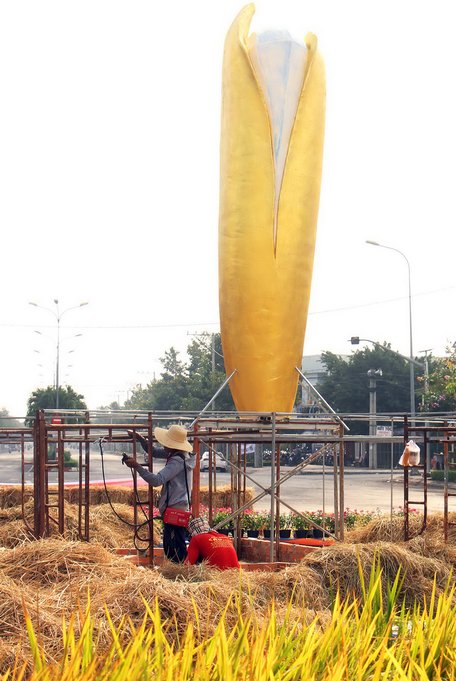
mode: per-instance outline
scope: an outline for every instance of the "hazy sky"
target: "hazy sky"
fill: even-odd
[[[90,409],[125,397],[135,384],[145,384],[160,371],[159,359],[171,344],[184,353],[193,333],[218,331],[217,240],[222,47],[227,30],[244,3],[231,0],[176,0],[172,3],[97,1],[16,2],[0,4],[0,145],[1,303],[0,404],[16,416],[24,415],[29,392],[54,382],[56,324],[51,312],[29,306],[29,300],[52,310],[57,297],[62,311],[87,300],[90,304],[61,316],[61,384],[68,382],[84,395]],[[307,0],[258,0],[252,29],[285,28],[300,40],[309,30],[317,34],[327,68],[327,128],[317,246],[305,354],[351,353],[350,335],[391,343],[398,352],[409,353],[407,264],[399,254],[363,243],[370,238],[405,252],[412,270],[414,352],[426,349],[442,354],[448,341],[456,341],[454,318],[456,226],[455,190],[456,126],[454,11],[452,2]]]

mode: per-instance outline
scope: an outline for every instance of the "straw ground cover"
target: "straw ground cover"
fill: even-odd
[[[443,514],[439,513],[433,514],[427,518],[426,528],[422,531],[423,518],[421,514],[411,514],[409,518],[410,534],[412,538],[406,544],[407,549],[413,553],[432,558],[437,558],[456,567],[456,512],[449,512],[448,542],[444,543]],[[345,538],[346,542],[355,544],[364,543],[386,542],[403,543],[404,532],[403,517],[395,516],[390,520],[389,516],[378,516],[367,525],[347,533]]]
[[[89,517],[89,525],[90,541],[100,544],[108,548],[115,548],[132,547],[134,530],[132,526],[134,519],[133,508],[127,504],[114,502],[113,507],[120,518],[114,514],[109,504],[94,505],[90,510]],[[31,539],[21,518],[22,514],[21,507],[16,506],[0,509],[0,546],[7,547],[13,547]],[[76,505],[65,502],[64,507],[65,524],[64,535],[67,540],[78,540],[78,509]],[[25,505],[25,517],[33,527],[33,501],[28,501]],[[154,543],[158,543],[160,539],[160,530],[154,523]],[[54,523],[50,523],[51,536],[58,536],[58,527]],[[147,539],[147,526],[139,531],[139,539]],[[139,511],[138,516],[138,523],[145,522],[145,518]],[[139,541],[139,545],[147,546]],[[126,522],[119,519],[123,518]]]
[[[292,669],[299,669],[292,660],[292,651],[301,659],[291,640],[297,636],[305,650],[313,650],[312,661],[321,646],[329,645],[329,631],[335,637],[334,612],[337,592],[351,604],[354,622],[343,617],[339,624],[338,635],[347,637],[340,627],[356,627],[350,636],[361,638],[355,623],[362,618],[351,601],[354,595],[360,603],[365,600],[365,583],[373,571],[382,570],[376,589],[376,601],[388,602],[396,577],[400,573],[403,579],[395,585],[395,597],[398,613],[402,606],[423,608],[434,596],[446,598],[447,615],[453,615],[454,593],[445,592],[455,554],[454,533],[447,546],[442,543],[442,519],[430,517],[426,532],[407,543],[386,541],[392,535],[386,524],[377,519],[356,534],[350,533],[351,543],[336,545],[309,554],[302,562],[276,573],[218,572],[205,565],[189,566],[166,564],[159,570],[138,568],[95,542],[89,544],[52,537],[46,540],[20,542],[13,548],[0,548],[0,673],[5,672],[15,658],[31,666],[33,655],[26,633],[25,607],[47,663],[46,671],[63,659],[65,641],[73,636],[85,646],[89,645],[84,633],[89,625],[98,668],[119,654],[119,645],[128,648],[132,632],[139,632],[135,652],[130,650],[132,664],[150,665],[150,653],[140,653],[141,646],[147,644],[151,622],[148,608],[152,609],[159,631],[154,634],[160,643],[160,653],[173,669],[181,669],[181,645],[190,637],[191,647],[188,653],[192,670],[205,663],[215,670],[220,663],[216,654],[207,652],[226,646],[227,658],[235,660],[239,646],[243,650],[236,673],[252,664],[253,650],[262,664],[264,653],[255,647],[257,639],[268,642],[271,618],[287,652],[283,656]],[[279,676],[283,670],[276,658],[277,678],[331,678],[323,675],[331,668],[337,678],[340,671],[331,652],[328,669],[317,666],[314,675]],[[18,521],[14,509],[3,509],[0,513],[0,526]],[[355,649],[339,653],[350,667],[363,650]],[[373,659],[380,659],[380,649],[370,639],[363,644]],[[400,665],[410,654],[410,641],[397,651]],[[394,675],[395,665],[387,655],[380,664],[393,665],[385,678],[402,678]],[[101,518],[108,533],[113,516],[105,509],[108,515]],[[70,621],[73,633],[65,638],[64,632]],[[115,678],[106,673],[85,678]],[[90,620],[84,619],[90,596]],[[237,630],[240,621],[248,627],[246,631]],[[231,678],[214,672],[213,678]],[[446,630],[439,633],[440,641],[448,634]],[[414,672],[408,678],[425,678]],[[199,657],[203,648],[210,657]],[[426,627],[438,626],[425,619]],[[154,678],[161,678],[161,672],[154,671]],[[387,640],[385,630],[379,640]],[[55,675],[35,678],[61,678]],[[180,644],[171,650],[172,641]],[[120,670],[123,663],[115,657]],[[417,623],[420,632],[424,625]]]
[[[163,617],[158,596],[151,602],[144,601],[144,616],[136,624],[126,615],[115,623],[108,608],[105,617],[111,642],[106,646],[97,635],[97,623],[88,606],[85,612],[74,613],[63,626],[61,653],[54,661],[46,653],[31,619],[25,615],[31,658],[28,677],[35,681],[74,680],[148,679],[186,681],[194,678],[200,681],[227,680],[294,681],[298,679],[344,680],[357,679],[454,679],[456,659],[456,612],[454,589],[448,588],[438,598],[433,590],[424,606],[406,610],[398,596],[399,574],[383,596],[381,569],[375,564],[367,583],[360,572],[361,597],[342,600],[336,594],[327,620],[323,624],[318,616],[309,620],[304,611],[296,612],[288,606],[282,618],[278,618],[277,603],[271,602],[263,618],[259,620],[253,608],[245,614],[238,600],[235,622],[228,621],[228,606],[221,611],[211,634],[202,630],[205,610],[194,598],[191,602],[192,617],[181,633],[175,629],[173,617]],[[21,668],[19,657],[16,669],[2,677],[3,681],[21,681],[27,668]]]
[[[7,486],[0,486],[0,510],[21,505],[22,492],[20,486],[15,487]],[[129,504],[133,504],[134,498],[134,490],[130,487],[118,487],[110,485],[108,489],[110,500],[114,503]],[[225,507],[230,506],[231,502],[232,492],[230,485],[219,485],[217,489],[212,491],[212,501],[213,507]],[[90,506],[107,503],[106,494],[104,486],[90,486]],[[77,504],[79,491],[77,486],[72,487],[65,487],[64,494],[66,501],[72,504]],[[209,490],[207,486],[200,487],[200,500],[202,505],[207,505],[209,498]],[[248,486],[246,489],[246,503],[250,502],[253,498],[254,490]],[[33,497],[33,488],[30,486],[25,486],[25,498]],[[160,489],[154,489],[153,493],[154,505],[157,505],[158,497],[160,493]],[[147,494],[147,488],[140,493],[141,499],[146,500]],[[57,489],[51,486],[50,491]]]
[[[71,621],[75,638],[83,636],[84,618],[82,614],[88,606],[90,593],[90,629],[100,661],[113,654],[117,631],[123,642],[127,640],[127,629],[139,631],[150,607],[162,623],[161,635],[169,646],[174,641],[182,642],[191,631],[194,658],[198,645],[205,646],[219,634],[218,623],[223,621],[225,632],[235,631],[240,620],[252,623],[261,639],[273,615],[276,628],[294,626],[299,636],[312,625],[314,631],[325,632],[332,627],[334,606],[338,589],[342,598],[364,600],[363,579],[367,582],[372,571],[383,570],[377,586],[377,599],[388,601],[391,586],[400,572],[404,579],[395,587],[398,609],[404,601],[407,607],[422,607],[436,595],[442,595],[450,578],[450,565],[442,560],[421,555],[404,545],[385,542],[377,543],[336,545],[311,553],[300,563],[276,573],[265,572],[251,573],[232,571],[219,572],[206,566],[177,566],[168,563],[160,570],[138,568],[99,545],[51,538],[0,551],[0,670],[5,672],[16,655],[32,664],[32,651],[25,635],[24,603],[43,653],[51,666],[63,658],[65,622]],[[286,627],[282,633],[285,638],[289,635]]]

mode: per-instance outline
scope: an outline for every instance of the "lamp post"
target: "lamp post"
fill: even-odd
[[[73,338],[77,338],[82,336],[84,334],[80,333],[62,339],[61,343],[62,342],[66,340],[72,340]],[[43,334],[39,331],[38,330],[34,330],[34,332],[42,337],[52,341],[50,337],[45,334]],[[54,375],[53,380],[54,390],[56,386],[56,381],[55,366],[54,368]],[[73,349],[67,351],[67,354],[71,354],[75,352],[75,350]],[[41,351],[35,349],[34,352],[42,354],[41,353]],[[40,364],[37,366],[44,367],[42,366],[44,365]],[[59,360],[59,367],[61,363]]]
[[[359,345],[360,342],[368,342],[385,351],[386,352],[390,352],[410,363],[412,363],[416,366],[423,368],[425,365],[421,362],[413,358],[403,355],[400,353],[373,340],[365,338],[361,338],[358,336],[353,336],[349,339],[352,345]]]
[[[415,397],[414,374],[413,345],[412,322],[412,307],[411,284],[411,272],[409,260],[403,252],[396,248],[392,247],[370,240],[366,240],[367,244],[383,248],[397,252],[404,258],[407,264],[408,272],[408,288],[409,310],[409,332],[410,354],[410,411],[411,415],[415,415]]]
[[[50,312],[55,318],[57,323],[57,333],[56,356],[55,386],[56,390],[56,401],[55,408],[59,409],[59,376],[60,354],[60,323],[63,315],[72,310],[88,305],[88,302],[83,302],[78,305],[67,308],[60,312],[59,301],[56,297],[53,301],[55,305],[55,310],[38,304],[33,302],[29,302],[30,305]]]

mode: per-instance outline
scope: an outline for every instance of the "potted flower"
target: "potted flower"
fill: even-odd
[[[243,517],[242,522],[242,528],[246,530],[247,536],[253,538],[258,538],[260,529],[261,529],[263,523],[263,519],[262,514],[256,511],[252,510],[246,510]]]
[[[271,517],[269,513],[266,512],[261,514],[260,523],[260,528],[263,532],[263,537],[266,538],[270,538],[271,528]]]
[[[313,532],[309,523],[302,515],[298,514],[293,514],[291,517],[291,521],[294,532],[294,536],[297,538],[308,538],[313,536]]]
[[[378,513],[363,510],[353,509],[346,508],[344,512],[344,519],[345,525],[348,530],[363,526],[369,523]]]
[[[282,538],[290,538],[291,532],[289,514],[280,514],[279,517],[279,536]],[[269,539],[271,536],[271,517],[269,513],[264,513],[262,523],[263,535],[265,539]]]
[[[312,512],[308,514],[310,519],[321,527],[330,532],[334,532],[335,528],[334,513],[328,515],[323,513],[323,511],[319,509],[319,510]],[[313,537],[319,539],[324,538],[324,530],[317,528],[313,528]]]
[[[280,514],[279,519],[279,537],[283,539],[289,539],[291,536],[291,530],[292,526],[291,521],[291,516],[288,512],[283,514]]]
[[[232,513],[232,509],[227,507],[225,508],[221,508],[217,509],[213,515],[212,526],[216,526],[221,522],[226,520]],[[222,525],[217,531],[223,534],[228,534],[230,531],[233,532],[233,527],[232,523]]]

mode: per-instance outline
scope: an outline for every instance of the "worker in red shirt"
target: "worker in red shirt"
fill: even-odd
[[[188,528],[191,538],[188,548],[186,563],[193,564],[206,560],[209,565],[216,567],[220,569],[239,568],[240,567],[236,552],[231,539],[225,535],[212,530],[206,520],[202,518],[195,518],[189,522]]]

